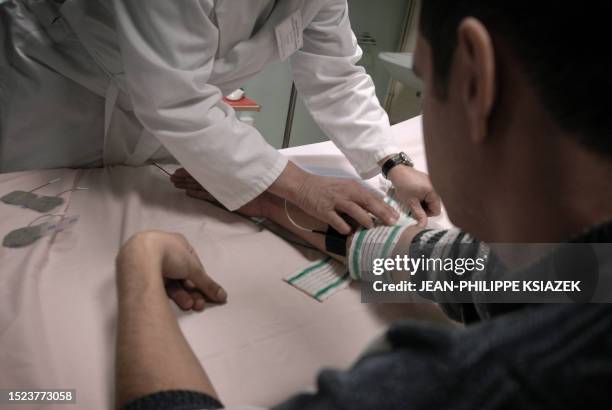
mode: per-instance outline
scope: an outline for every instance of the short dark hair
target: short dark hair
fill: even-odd
[[[578,134],[583,144],[612,157],[612,113],[610,106],[612,95],[612,20],[612,3],[605,1],[562,2],[547,0],[423,0],[421,15],[420,30],[431,46],[437,93],[444,99],[448,83],[448,78],[457,42],[457,28],[463,19],[470,16],[477,18],[487,27],[495,42],[504,41],[516,58],[519,69],[523,69],[544,105],[564,130]]]

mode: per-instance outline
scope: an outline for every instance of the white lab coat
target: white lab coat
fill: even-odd
[[[231,108],[221,100],[223,95],[241,86],[279,56],[275,28],[299,9],[302,17],[304,46],[290,57],[291,68],[298,91],[317,123],[345,154],[362,177],[371,177],[379,172],[378,161],[400,150],[392,143],[388,117],[377,100],[372,79],[356,63],[362,55],[348,21],[347,0],[68,0],[61,7],[61,13],[84,47],[109,80],[103,93],[105,98],[104,163],[138,165],[165,156],[165,149],[174,157],[212,194],[230,210],[237,209],[266,190],[286,167],[287,160],[265,141],[256,129],[239,121]],[[99,79],[92,79],[89,89],[99,89]]]

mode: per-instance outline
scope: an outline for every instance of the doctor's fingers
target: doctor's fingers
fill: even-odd
[[[338,203],[337,208],[345,213],[350,216],[362,226],[369,229],[373,228],[374,224],[372,218],[367,211],[357,204],[353,202],[349,201],[343,201]]]
[[[380,220],[387,225],[392,225],[396,223],[399,218],[398,212],[389,205],[385,203],[383,199],[365,188],[361,187],[362,192],[352,196],[351,199]]]
[[[411,212],[411,216],[417,221],[417,226],[421,228],[425,228],[427,226],[428,216],[422,205],[420,201],[416,199],[409,199],[406,203]]]
[[[441,199],[438,194],[434,191],[430,191],[424,199],[427,207],[426,211],[428,216],[439,216],[441,213]]]
[[[330,225],[338,232],[344,235],[349,235],[352,231],[352,230],[348,223],[335,211],[331,211],[321,217],[315,215],[318,219],[322,219],[326,223]]]

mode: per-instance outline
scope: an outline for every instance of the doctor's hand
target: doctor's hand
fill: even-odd
[[[183,310],[192,310],[199,311],[203,310],[207,301],[218,303],[224,303],[227,299],[227,295],[224,289],[209,277],[195,251],[182,235],[155,231],[146,231],[135,235],[123,246],[117,257],[117,271],[118,285],[120,293],[129,291],[139,287],[146,287],[150,284],[162,279],[167,295]]]
[[[428,216],[438,216],[441,212],[441,202],[440,198],[434,189],[428,175],[408,166],[399,165],[393,168],[388,174],[389,180],[394,184],[399,201],[408,206],[411,211],[412,216],[417,220],[419,226],[423,228],[426,226]]]
[[[324,177],[310,174],[299,168],[290,161],[286,169],[270,188],[270,192],[291,202],[312,216],[331,225],[339,232],[343,234],[349,234],[352,230],[349,224],[339,215],[346,214],[366,228],[374,227],[370,213],[389,225],[395,223],[400,215],[380,197],[366,188],[358,182],[350,179]]]

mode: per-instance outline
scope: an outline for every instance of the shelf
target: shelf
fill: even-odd
[[[252,100],[247,97],[243,97],[241,100],[235,101],[231,101],[225,98],[224,97],[224,101],[238,112],[261,112],[261,107],[256,101]]]

